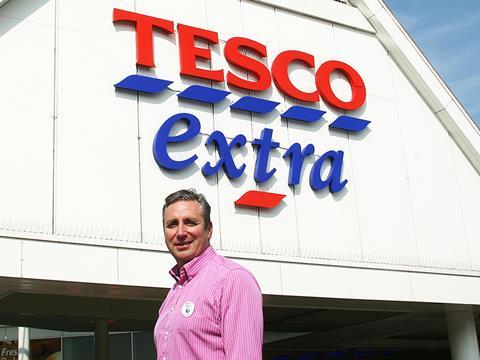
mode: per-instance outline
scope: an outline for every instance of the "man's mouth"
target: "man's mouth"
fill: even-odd
[[[176,249],[181,251],[184,250],[188,249],[190,245],[193,241],[185,241],[187,242],[183,242],[175,243],[174,245]]]

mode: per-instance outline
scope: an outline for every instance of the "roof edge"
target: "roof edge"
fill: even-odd
[[[426,58],[409,35],[404,29],[382,0],[350,0],[351,4],[358,8],[376,31],[377,37],[390,54],[392,58],[402,70],[415,87],[424,100],[440,121],[480,175],[480,131],[470,116]]]
[[[9,1],[7,0],[0,0],[0,8],[2,6],[7,2]]]
[[[329,0],[331,1],[291,0],[252,0],[255,2],[273,7],[290,11],[299,14],[327,21],[370,33],[376,32],[369,22],[357,8],[349,5]]]

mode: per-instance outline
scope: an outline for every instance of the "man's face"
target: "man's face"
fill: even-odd
[[[202,214],[202,207],[197,201],[179,201],[172,204],[165,209],[164,216],[164,231],[166,244],[170,252],[176,260],[179,267],[180,267],[202,253],[209,245],[209,241],[212,234],[212,228],[211,223],[206,227]]]

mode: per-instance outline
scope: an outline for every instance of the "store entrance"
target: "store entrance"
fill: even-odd
[[[332,359],[345,360],[356,359],[375,360],[379,359],[424,360],[433,359],[438,360],[451,359],[445,310],[445,304],[369,301],[291,297],[266,296],[264,314],[265,320],[264,359],[283,360],[309,360]],[[476,317],[477,334],[480,327],[478,315]]]
[[[401,302],[264,295],[264,359],[282,360],[351,359],[382,359],[437,360],[450,359],[450,353],[445,304]],[[146,360],[155,358],[152,331],[160,305],[169,289],[131,287],[125,286],[0,278],[0,324],[10,325],[9,329],[19,326],[42,330],[37,334],[32,330],[31,340],[45,341],[42,346],[52,353],[37,360],[46,360],[57,351],[59,338],[61,344],[62,360],[94,360],[94,325],[100,321],[108,323],[108,340],[111,359],[122,360],[121,354],[126,354],[126,360]],[[0,344],[6,353],[15,348],[14,339],[7,334],[2,338],[2,328],[0,328]],[[137,344],[144,349],[151,349],[149,354],[135,354]],[[478,334],[479,324],[479,308],[473,308]],[[56,335],[45,335],[54,330]]]
[[[85,332],[70,332],[33,328],[29,328],[30,337],[29,346],[29,360],[95,360],[94,342],[95,340],[93,333]],[[138,332],[115,332],[109,334],[109,358],[113,360],[150,360],[156,358],[153,340],[153,334],[150,332]],[[18,328],[11,326],[0,326],[0,360],[18,360]]]

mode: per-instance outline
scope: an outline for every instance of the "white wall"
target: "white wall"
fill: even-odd
[[[305,284],[289,284],[289,271],[327,271],[332,280],[341,270],[349,274],[340,287],[353,286],[360,270],[347,270],[348,266],[389,269],[387,273],[362,271],[364,282],[383,274],[402,277],[413,289],[427,278],[393,270],[480,275],[480,262],[476,256],[480,231],[476,223],[480,200],[480,177],[372,32],[352,28],[346,19],[343,25],[247,0],[158,2],[153,0],[128,1],[72,1],[39,0],[27,3],[12,1],[0,8],[0,50],[5,54],[0,61],[1,94],[0,123],[0,234],[31,239],[23,250],[23,257],[43,252],[54,255],[59,264],[35,273],[36,262],[24,264],[20,272],[17,262],[1,267],[0,275],[53,278],[60,267],[76,266],[75,258],[65,257],[69,245],[35,242],[44,239],[108,246],[104,248],[80,247],[77,260],[84,258],[103,259],[102,274],[86,272],[70,278],[79,281],[137,284],[130,268],[141,267],[140,273],[165,271],[171,265],[167,253],[131,252],[127,248],[164,249],[161,222],[162,199],[178,188],[193,187],[206,194],[212,205],[214,222],[214,246],[228,255],[243,257],[254,268],[254,259],[260,259],[259,277],[268,269],[285,273],[272,293],[318,294]],[[170,89],[157,96],[138,95],[114,90],[113,84],[136,72],[134,28],[111,23],[114,6],[220,32],[220,47],[213,47],[212,68],[228,67],[220,52],[230,36],[245,36],[267,44],[269,66],[278,52],[293,49],[313,53],[317,65],[334,58],[350,64],[363,76],[367,89],[366,105],[350,114],[372,121],[368,130],[358,134],[331,132],[327,124],[344,113],[321,102],[312,106],[327,111],[323,121],[307,126],[277,117],[230,113],[228,104],[246,94],[234,89],[226,101],[213,106],[180,102],[175,94],[196,81],[180,78],[176,37],[158,34],[155,39],[155,68],[142,73],[174,81]],[[281,149],[272,151],[270,165],[278,169],[273,179],[257,186],[252,178],[255,155],[249,143],[235,158],[248,164],[244,176],[231,181],[222,172],[206,180],[199,171],[204,162],[216,158],[203,144],[210,132],[221,129],[229,138],[242,132],[250,142],[265,127],[273,128]],[[345,190],[338,194],[312,191],[307,180],[313,161],[308,162],[300,185],[292,189],[287,184],[288,168],[281,156],[292,142],[315,144],[316,157],[331,149],[345,151],[343,175],[349,181]],[[182,149],[199,155],[196,166],[174,174],[158,168],[151,153],[153,136],[166,118],[178,112],[191,112],[201,120],[203,134]],[[233,201],[248,190],[257,189],[286,194],[281,207],[269,211],[234,207]],[[294,83],[305,90],[312,90],[312,74],[296,66],[291,75]],[[258,96],[281,102],[279,112],[295,103],[274,88]],[[349,97],[345,79],[336,75],[332,84],[340,96]],[[335,11],[352,13],[357,9],[338,5]],[[167,286],[164,278],[145,282],[157,286]],[[14,254],[20,245],[4,242]],[[322,268],[314,264],[337,265],[346,268]],[[409,290],[410,299],[427,299]],[[362,296],[362,291],[349,290],[349,296]],[[330,295],[342,297],[341,292]]]
[[[241,255],[233,259],[253,272],[264,294],[279,295],[353,299],[358,299],[469,304],[480,304],[480,297],[477,289],[480,285],[480,277],[438,274],[422,272],[375,269],[356,267],[322,265],[314,261],[308,263],[282,262],[257,259],[248,259]],[[103,284],[170,288],[174,281],[168,273],[173,263],[173,258],[165,251],[117,248],[108,246],[60,243],[41,241],[0,238],[3,248],[9,250],[9,258],[0,263],[0,273],[9,277]]]
[[[1,80],[0,95],[1,102],[0,119],[0,227],[20,228],[27,231],[42,232],[52,232],[53,149],[54,67],[54,12],[53,1],[16,2],[12,1],[0,7],[0,46],[3,55],[0,60],[0,76]]]

